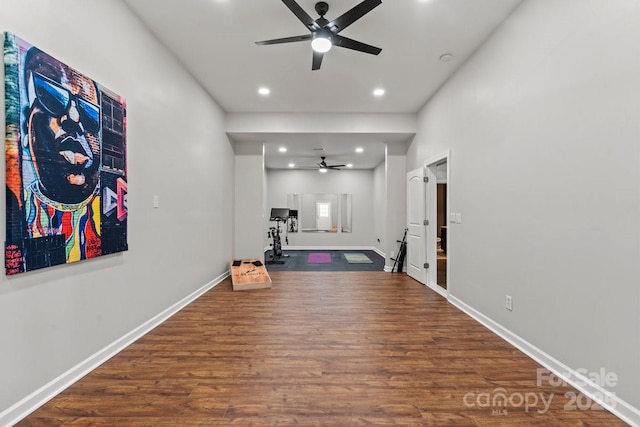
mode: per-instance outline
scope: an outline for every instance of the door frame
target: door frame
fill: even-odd
[[[452,228],[447,225],[447,290],[437,284],[437,197],[425,197],[426,201],[426,217],[433,226],[427,227],[426,243],[427,247],[426,253],[427,257],[426,262],[431,266],[427,270],[426,285],[430,288],[447,299],[451,291],[452,284],[450,270],[451,272],[452,246]],[[445,213],[448,225],[450,222],[451,162],[450,149],[425,161],[423,165],[428,181],[425,190],[426,194],[437,195],[437,189],[436,166],[446,160],[447,166],[447,181],[446,200],[447,210]]]

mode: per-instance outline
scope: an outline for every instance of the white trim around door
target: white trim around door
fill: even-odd
[[[426,242],[426,261],[431,267],[427,269],[426,280],[426,285],[430,288],[447,299],[452,287],[451,275],[452,255],[452,227],[447,227],[447,263],[446,267],[447,285],[447,290],[437,284],[437,181],[436,166],[446,162],[447,168],[446,179],[447,185],[446,200],[447,212],[444,214],[448,225],[450,221],[451,165],[450,149],[444,152],[425,161],[424,166],[425,175],[428,179],[426,191],[432,197],[425,197],[426,201],[426,217],[430,225],[427,229]]]

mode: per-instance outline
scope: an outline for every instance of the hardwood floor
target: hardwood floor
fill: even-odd
[[[281,425],[332,426],[386,425],[401,426],[516,426],[624,426],[622,422],[604,410],[567,410],[571,388],[536,384],[539,365],[448,303],[442,297],[403,274],[378,272],[272,272],[273,288],[234,292],[228,279],[20,422],[19,426],[91,425],[96,426],[277,426]],[[551,402],[547,412],[542,402],[526,407],[523,398],[533,403],[533,395]],[[507,399],[505,405],[499,406],[501,392]]]

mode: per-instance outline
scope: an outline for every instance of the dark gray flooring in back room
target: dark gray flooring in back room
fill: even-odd
[[[384,269],[385,259],[374,251],[370,250],[351,250],[347,251],[339,250],[283,250],[283,256],[278,259],[284,262],[283,264],[270,264],[269,262],[272,258],[272,251],[265,252],[265,256],[266,266],[268,271],[381,271]],[[329,253],[331,256],[331,263],[323,263],[319,264],[307,262],[308,255],[312,253]],[[343,254],[361,253],[367,256],[373,263],[349,263]]]

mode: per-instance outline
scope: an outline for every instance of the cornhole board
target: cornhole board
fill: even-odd
[[[231,260],[230,265],[233,290],[246,290],[268,288],[272,288],[272,282],[263,261],[257,258],[249,258],[251,259]],[[263,265],[256,266],[252,263],[259,260]],[[236,266],[233,265],[234,261],[241,261],[240,265]]]

